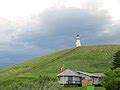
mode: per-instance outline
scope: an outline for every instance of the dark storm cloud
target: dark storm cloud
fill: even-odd
[[[35,29],[32,31],[36,32],[37,31],[39,33],[32,33],[30,32],[27,34],[22,35],[22,37],[20,36],[19,40],[23,42],[26,42],[31,43],[38,46],[43,47],[56,48],[60,48],[66,46],[70,47],[74,45],[74,39],[76,34],[80,34],[80,35],[82,39],[82,44],[91,44],[96,41],[97,41],[98,37],[97,35],[99,31],[103,30],[105,26],[111,25],[111,17],[104,11],[94,11],[85,9],[71,8],[63,8],[59,9],[51,9],[45,12],[37,18],[41,23],[40,27],[38,26],[36,31]],[[46,32],[50,32],[43,35],[40,34],[41,31]]]
[[[110,17],[106,11],[100,10],[85,9],[73,8],[60,8],[56,9],[52,8],[48,10],[39,15],[40,16],[31,17],[34,21],[38,21],[37,22],[36,26],[35,23],[29,23],[21,30],[24,31],[17,34],[16,35],[18,36],[13,38],[14,43],[7,45],[11,48],[3,48],[3,50],[0,49],[0,66],[4,66],[9,64],[18,62],[24,59],[33,57],[34,56],[40,55],[44,53],[54,51],[52,50],[60,49],[68,47],[74,47],[75,43],[75,38],[76,34],[80,34],[81,38],[82,45],[99,44],[116,43],[120,43],[120,40],[117,38],[120,38],[119,34],[120,34],[119,28],[120,24],[118,23],[113,25],[114,22],[113,22],[111,17]],[[105,31],[108,30],[107,32]]]

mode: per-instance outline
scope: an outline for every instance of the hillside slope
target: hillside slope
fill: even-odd
[[[56,52],[45,56],[34,58],[25,62],[21,63],[22,64],[18,64],[2,69],[0,69],[0,83],[6,80],[13,78],[28,77],[28,78],[33,77],[39,77],[40,75],[44,75],[55,76],[61,71],[59,71],[61,66],[64,64],[65,66],[65,68],[69,68],[73,70],[80,70],[88,72],[103,72],[107,69],[111,67],[111,61],[112,63],[114,53],[120,50],[120,45],[100,45],[96,46],[84,46],[76,48],[66,49],[65,50]]]

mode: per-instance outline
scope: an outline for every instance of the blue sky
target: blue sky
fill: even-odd
[[[120,42],[120,11],[119,13],[120,8],[120,4],[119,0],[44,0],[46,1],[38,0],[3,0],[5,1],[0,0],[0,67],[2,67],[16,63],[21,62],[26,59],[28,59],[32,57],[38,56],[52,52],[58,50],[66,48],[74,47],[75,45],[75,38],[76,34],[80,34],[81,38],[81,41],[82,45],[86,45],[113,44],[119,44]]]

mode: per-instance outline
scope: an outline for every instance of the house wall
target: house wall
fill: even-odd
[[[59,82],[61,84],[66,84],[68,80],[68,77],[58,77],[59,79],[58,83]]]
[[[97,85],[100,84],[100,78],[96,77],[93,77],[92,80],[93,80],[93,84]]]
[[[80,77],[73,77],[73,81],[75,82],[72,83],[80,84]]]
[[[59,79],[58,83],[59,82],[61,84],[68,84],[68,77],[66,76],[64,77],[58,77]],[[73,82],[70,84],[80,84],[80,78],[78,77],[73,77]]]
[[[81,77],[86,77],[84,79],[88,80],[92,80],[94,85],[96,85],[100,84],[100,79],[97,77],[92,77],[84,74],[80,74]]]

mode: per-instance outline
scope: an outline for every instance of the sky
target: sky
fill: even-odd
[[[81,41],[82,45],[94,45],[115,44],[120,44],[120,12],[119,13],[120,7],[120,0],[0,0],[0,67],[3,67],[17,63],[19,63],[23,61],[34,57],[43,55],[52,52],[66,48],[76,47],[75,46],[75,36],[80,33]]]

